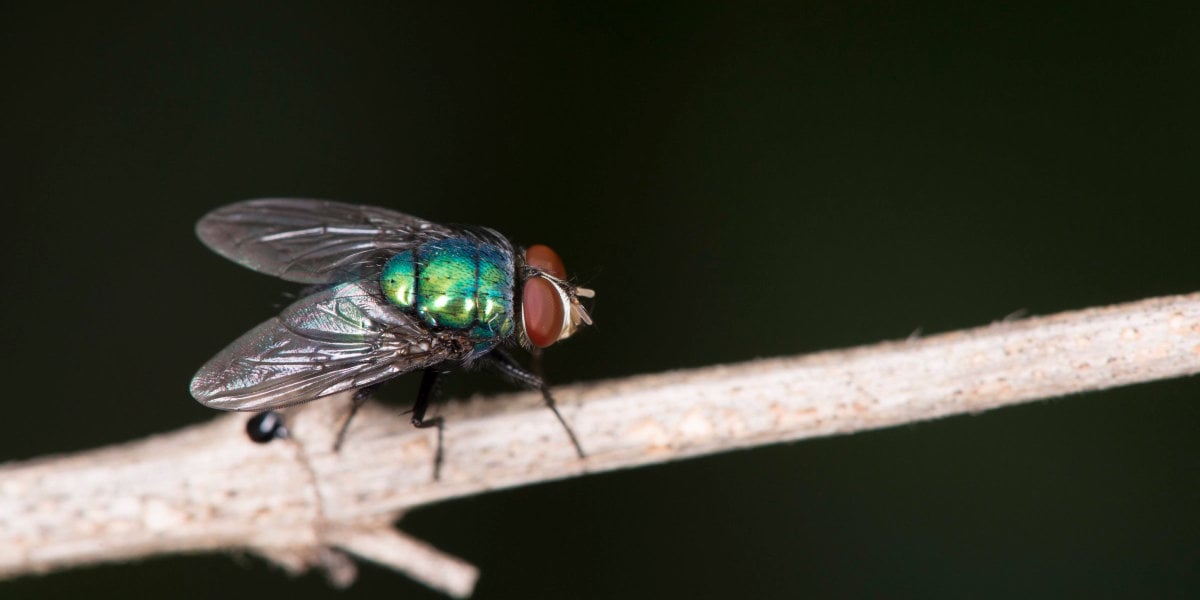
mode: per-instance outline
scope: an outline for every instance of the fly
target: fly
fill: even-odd
[[[519,347],[534,352],[567,338],[592,320],[578,299],[593,297],[592,290],[571,285],[559,255],[543,244],[517,249],[508,239],[490,228],[442,225],[388,209],[309,199],[261,199],[240,202],[211,211],[195,226],[199,239],[213,251],[252,270],[310,286],[311,292],[233,342],[204,365],[191,380],[190,393],[204,405],[222,410],[271,411],[345,391],[356,391],[354,405],[346,421],[377,385],[402,374],[420,370],[424,373],[411,421],[416,427],[439,427],[435,477],[441,460],[441,419],[424,417],[442,373],[455,368],[490,367],[515,382],[539,391],[564,428],[581,459],[585,455],[573,432],[557,410],[544,379],[515,360],[508,350]],[[257,416],[247,425],[252,439],[265,442],[286,429],[274,414]]]

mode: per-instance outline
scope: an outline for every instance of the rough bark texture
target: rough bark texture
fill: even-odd
[[[352,582],[355,568],[344,552],[391,566],[452,595],[469,595],[478,574],[473,567],[393,530],[392,523],[410,507],[489,490],[757,445],[884,427],[1022,402],[1200,372],[1200,293],[1086,310],[865,347],[555,388],[562,414],[572,425],[589,457],[580,461],[558,422],[534,393],[445,405],[444,463],[439,481],[431,477],[436,430],[416,430],[396,412],[367,405],[355,419],[340,452],[332,452],[334,436],[350,401],[345,395],[307,404],[286,413],[291,438],[262,445],[249,442],[244,433],[245,414],[224,415],[209,423],[115,447],[0,466],[0,578],[49,571],[75,565],[123,560],[152,554],[243,549],[261,554],[294,571],[321,565],[340,584]]]

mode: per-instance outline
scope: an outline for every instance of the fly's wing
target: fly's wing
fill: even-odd
[[[203,405],[224,410],[263,410],[297,404],[342,391],[364,387],[405,372],[430,366],[452,357],[448,349],[438,344],[426,330],[406,315],[387,306],[368,280],[332,287],[301,299],[276,316],[243,335],[201,368],[191,382],[190,392]]]
[[[443,226],[392,210],[322,200],[300,199],[260,199],[240,202],[211,211],[197,223],[196,232],[204,244],[219,254],[250,269],[299,283],[314,284],[347,281],[378,260],[380,256],[416,246],[425,241],[447,237],[451,232]]]

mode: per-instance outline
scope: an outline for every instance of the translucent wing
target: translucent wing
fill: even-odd
[[[321,200],[299,199],[260,199],[240,202],[211,211],[196,224],[197,236],[216,253],[251,269],[292,281],[311,284],[345,282],[378,260],[381,255],[415,246],[425,241],[447,237],[451,232],[443,226],[408,215],[386,209]]]
[[[196,399],[207,406],[227,410],[263,410],[305,402],[327,395],[376,383],[405,372],[430,366],[454,356],[449,349],[437,343],[427,331],[404,314],[387,306],[368,280],[332,287],[301,299],[276,316],[246,333],[203,366],[192,380],[190,390]]]

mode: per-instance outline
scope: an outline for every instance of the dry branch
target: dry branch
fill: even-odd
[[[1022,402],[1200,372],[1200,293],[1086,310],[865,347],[555,388],[563,416],[571,422],[589,458],[580,461],[556,420],[533,393],[445,405],[445,460],[439,481],[431,479],[435,431],[414,429],[395,411],[369,406],[353,423],[341,452],[331,452],[334,432],[349,403],[346,397],[310,403],[287,413],[291,438],[262,446],[248,442],[242,429],[247,415],[225,415],[209,423],[131,443],[73,455],[0,466],[0,577],[46,572],[75,565],[130,559],[160,553],[236,550],[254,551],[294,571],[322,565],[336,583],[349,584],[355,569],[345,552],[390,566],[455,596],[469,595],[477,574],[475,568],[391,529],[395,519],[414,506],[490,490],[752,446],[895,425]]]

